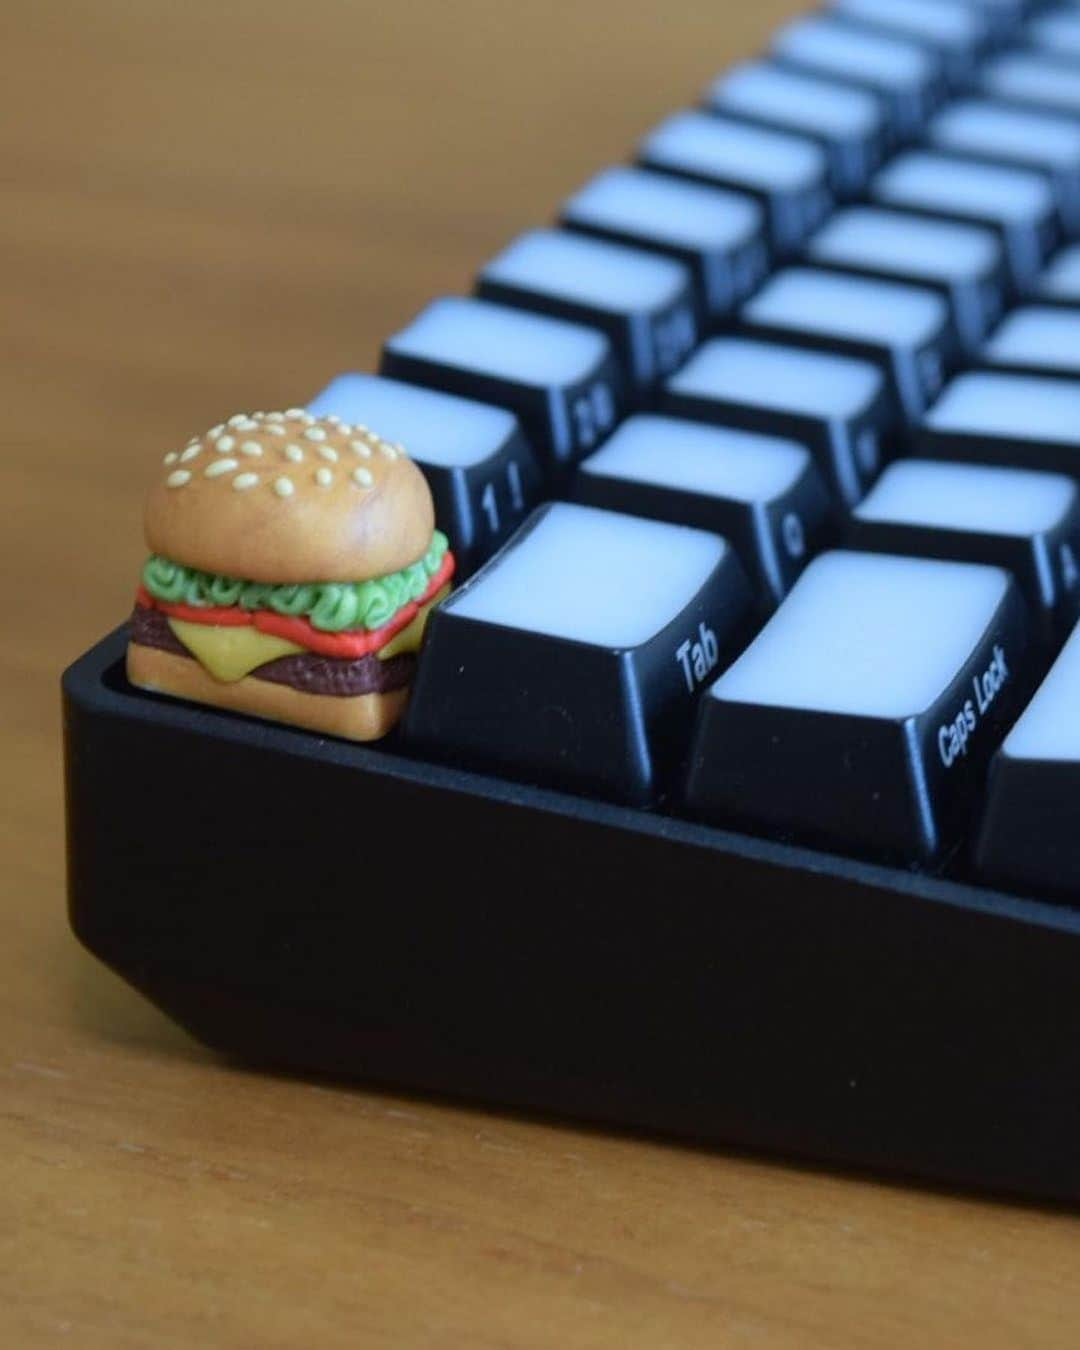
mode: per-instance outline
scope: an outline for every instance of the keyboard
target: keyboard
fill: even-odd
[[[404,724],[383,742],[358,745],[138,691],[125,681],[123,624],[64,673],[70,919],[86,946],[207,1044],[243,1060],[850,1167],[1055,1199],[1080,1199],[1080,8],[1007,0],[837,0],[782,27],[764,53],[727,71],[650,131],[479,268],[470,295],[438,297],[386,339],[377,373],[337,373],[306,405],[402,442],[424,471],[459,567],[457,588],[432,614]]]

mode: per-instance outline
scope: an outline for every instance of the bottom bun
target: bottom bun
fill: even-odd
[[[301,692],[287,686],[249,676],[228,684],[212,677],[197,660],[140,644],[128,643],[126,665],[129,682],[146,691],[165,694],[353,740],[364,741],[377,739],[387,734],[400,719],[408,697],[408,688],[343,697]]]

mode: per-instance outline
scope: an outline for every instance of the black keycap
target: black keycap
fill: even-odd
[[[927,130],[927,141],[938,150],[1043,172],[1050,182],[1063,228],[1071,234],[1080,229],[1080,124],[1069,117],[1017,107],[994,100],[973,98],[954,102],[935,115]]]
[[[700,528],[724,535],[733,544],[756,589],[760,610],[770,612],[790,587],[810,555],[819,550],[829,510],[829,496],[810,452],[793,441],[654,414],[639,414],[626,419],[602,447],[579,464],[572,491],[574,499],[585,504]]]
[[[978,9],[948,0],[832,0],[832,9],[840,16],[903,36],[931,48],[941,60],[948,80],[956,87],[962,87],[970,78],[980,54],[989,40],[989,27],[985,18]]]
[[[944,92],[944,77],[940,61],[930,51],[908,40],[872,31],[827,15],[812,15],[792,21],[776,33],[770,50],[777,59],[815,73],[848,81],[875,93],[884,100],[889,121],[890,139],[898,143],[914,138]]]
[[[348,423],[368,425],[386,439],[402,443],[423,471],[432,491],[438,526],[447,534],[458,565],[458,577],[469,574],[508,537],[541,497],[542,480],[534,456],[515,417],[503,409],[370,374],[348,373],[336,377],[307,407],[316,416],[336,415]]]
[[[1028,674],[1026,614],[1015,583],[1003,568],[837,550],[814,559],[758,638],[701,699],[686,792],[689,810],[719,822],[820,845],[911,862],[932,860],[954,841],[970,812],[984,768],[1019,705],[1019,691]]]
[[[787,67],[773,61],[758,60],[743,62],[719,76],[708,89],[705,102],[712,110],[780,130],[796,132],[814,139],[827,155],[829,184],[837,197],[850,198],[862,190],[869,176],[883,159],[886,136],[885,116],[880,99],[868,90]]]
[[[1080,307],[1073,309],[1061,306],[1027,305],[1011,311],[984,345],[981,355],[982,363],[995,368],[1036,374],[1080,376]]]
[[[992,371],[974,371],[955,376],[914,435],[917,452],[934,458],[1042,469],[1080,476],[1080,381]]]
[[[483,298],[600,328],[607,335],[633,395],[644,396],[659,379],[676,369],[698,340],[695,298],[689,268],[673,259],[563,230],[534,230],[519,237],[480,271],[475,291]]]
[[[644,805],[654,800],[684,757],[697,693],[727,661],[743,635],[751,592],[734,549],[722,537],[687,528],[566,503],[551,503],[537,511],[503,550],[433,613],[407,719],[406,736],[430,755],[532,782]]]
[[[790,256],[830,210],[832,203],[827,181],[827,162],[823,150],[810,138],[750,125],[721,115],[691,110],[674,114],[646,136],[638,148],[640,162],[647,167],[753,195],[766,211],[771,244],[778,257]]]
[[[623,396],[620,375],[607,339],[595,329],[474,299],[447,296],[432,303],[384,345],[379,373],[501,406],[515,413],[547,470],[556,474],[596,445],[612,429],[622,412]]]
[[[956,358],[958,343],[947,303],[939,293],[924,288],[808,267],[791,267],[775,275],[739,310],[739,326],[751,335],[787,341],[875,361],[885,374],[904,417],[914,424],[943,385],[945,374]]]
[[[912,150],[899,155],[871,180],[869,194],[877,203],[994,228],[1002,235],[1014,287],[1022,294],[1030,289],[1056,242],[1058,231],[1056,207],[1050,184],[1044,176],[1032,171],[924,150]]]
[[[1039,301],[1069,306],[1080,305],[1080,245],[1071,245],[1060,250],[1051,261],[1039,281],[1036,291]]]
[[[978,82],[981,90],[990,96],[1028,106],[1075,116],[1080,114],[1080,63],[1054,59],[1045,53],[1018,50],[1005,52],[982,65]]]
[[[881,466],[884,440],[894,428],[892,399],[880,369],[870,362],[740,337],[719,337],[706,342],[662,388],[661,407],[679,416],[790,438],[809,447],[831,492],[835,511],[839,514],[859,500]]]
[[[1005,567],[1015,576],[1034,620],[1034,632],[1045,645],[1060,642],[1075,621],[1080,551],[1080,495],[1073,478],[1041,471],[919,459],[903,459],[890,464],[849,518],[847,537],[852,548],[951,560],[978,562]]]
[[[977,350],[1004,307],[1009,277],[1000,238],[990,229],[946,220],[934,219],[876,206],[851,206],[835,213],[808,243],[807,258],[818,266],[929,287],[947,299],[962,348],[970,354]]]
[[[1080,799],[1080,627],[1076,628],[1027,707],[1000,748],[991,765],[983,823],[976,850],[976,867],[984,880],[1028,895],[1033,890],[1074,903],[1080,886],[1080,830],[1077,826],[1077,803]]]
[[[616,167],[601,172],[564,203],[560,221],[569,228],[603,238],[660,251],[688,265],[694,278],[700,313],[707,320],[728,314],[737,302],[753,291],[767,271],[769,261],[763,210],[756,200],[746,195],[709,187],[636,168]]]

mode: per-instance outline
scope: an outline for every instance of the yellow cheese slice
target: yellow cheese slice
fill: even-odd
[[[427,620],[432,608],[447,596],[451,588],[447,585],[443,588],[425,605],[420,609],[412,621],[384,646],[377,651],[376,655],[381,659],[385,660],[402,653],[412,653],[420,649]]]
[[[169,618],[168,623],[175,636],[213,677],[225,683],[239,681],[257,667],[284,656],[304,652],[304,648],[283,638],[261,632],[251,626],[212,626]]]

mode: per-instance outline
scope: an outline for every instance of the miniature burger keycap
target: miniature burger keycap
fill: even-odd
[[[144,528],[151,555],[144,565],[131,625],[126,668],[131,683],[142,688],[355,740],[384,736],[400,718],[410,689],[428,613],[448,592],[455,565],[444,535],[436,529],[428,482],[404,450],[362,426],[292,408],[284,413],[239,414],[167,455],[145,501]]]

